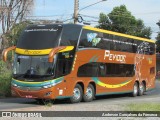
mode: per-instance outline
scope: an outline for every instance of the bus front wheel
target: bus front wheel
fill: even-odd
[[[71,104],[72,103],[76,103],[81,102],[83,94],[83,91],[81,85],[77,84],[74,89],[73,91],[73,95],[70,99]]]
[[[89,84],[85,93],[83,96],[83,101],[87,102],[91,102],[93,100],[95,93],[93,85]]]

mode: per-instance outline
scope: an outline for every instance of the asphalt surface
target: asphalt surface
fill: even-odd
[[[64,111],[72,110],[70,111],[75,110],[79,111],[84,110],[90,111],[94,110],[96,111],[105,110],[108,108],[106,107],[105,109],[104,105],[113,105],[112,107],[114,107],[116,106],[113,106],[118,104],[122,105],[128,103],[146,102],[150,102],[148,103],[155,102],[160,102],[160,81],[156,81],[156,87],[154,90],[150,91],[149,91],[144,95],[143,96],[131,97],[127,94],[121,95],[109,95],[98,97],[94,101],[90,102],[83,102],[75,104],[71,104],[65,100],[58,100],[54,101],[53,105],[51,106],[54,106],[54,110],[60,111],[66,110]],[[18,98],[8,98],[6,99],[0,99],[0,111],[10,110],[26,108],[26,110],[32,108],[42,109],[39,107],[43,107],[45,105],[38,104],[34,99]],[[95,107],[95,105],[100,107],[99,108]],[[112,110],[117,109],[115,108]],[[88,105],[88,109],[87,107]]]

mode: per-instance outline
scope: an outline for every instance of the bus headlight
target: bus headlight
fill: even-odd
[[[49,88],[53,86],[50,85],[47,85],[43,86],[43,88]]]
[[[48,85],[44,85],[43,88],[49,88],[54,86],[58,84],[59,83],[61,82],[56,82],[58,83],[52,83]]]
[[[12,82],[12,86],[17,87],[17,84],[13,83]]]

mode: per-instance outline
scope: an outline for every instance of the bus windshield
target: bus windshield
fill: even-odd
[[[62,26],[54,25],[47,25],[43,26],[30,26],[24,30],[19,39],[17,44],[17,48],[30,49],[34,50],[41,49],[45,49],[57,47],[59,42],[59,38],[62,30]]]
[[[35,82],[40,81],[47,80],[47,78],[54,77],[54,61],[53,63],[49,63],[48,60],[48,56],[30,56],[16,55],[15,57],[13,71],[13,77],[16,79],[24,81],[24,80],[27,81],[37,81]]]

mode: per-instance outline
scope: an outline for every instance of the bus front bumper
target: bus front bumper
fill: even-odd
[[[12,96],[14,96],[26,98],[30,98],[47,99],[54,99],[59,96],[65,96],[64,91],[66,90],[62,87],[64,83],[65,82],[61,82],[65,79],[62,77],[42,82],[26,82],[17,80],[13,78],[11,84],[11,90]]]
[[[12,85],[11,90],[12,96],[26,98],[31,98],[46,99],[55,99],[58,95],[59,97],[58,89],[57,91],[55,87],[40,89],[42,90],[33,90],[30,88],[29,87],[21,89],[16,87],[13,87]]]

